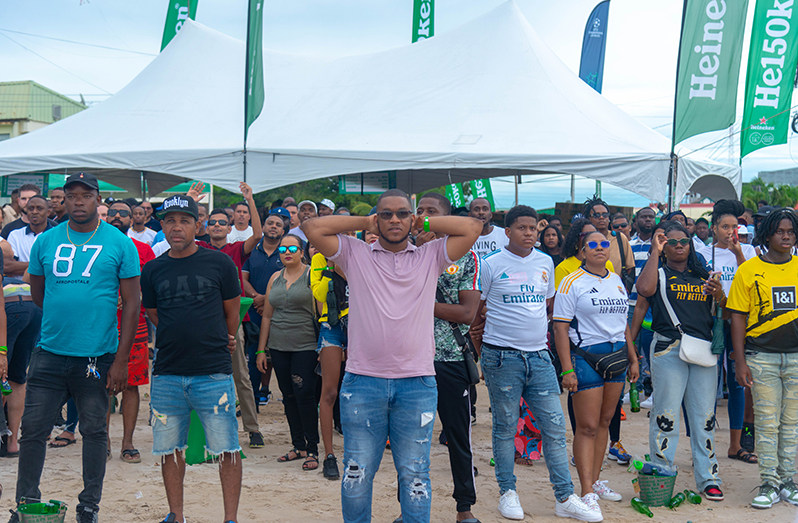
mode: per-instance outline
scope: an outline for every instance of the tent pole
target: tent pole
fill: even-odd
[[[515,205],[516,207],[519,203],[519,197],[518,184],[520,176],[520,175],[517,170],[516,176],[514,178],[515,200],[514,206]]]
[[[575,175],[571,174],[570,185],[570,201],[571,203],[575,203]]]

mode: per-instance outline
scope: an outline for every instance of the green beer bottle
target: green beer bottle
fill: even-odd
[[[670,509],[674,509],[681,505],[686,499],[685,493],[679,492],[669,501],[668,506]]]
[[[633,509],[642,514],[646,515],[650,518],[653,518],[653,514],[647,505],[638,497],[633,497],[631,500],[631,505]]]
[[[630,390],[629,392],[631,408],[631,412],[636,413],[640,411],[640,407],[639,392],[637,388],[636,383],[630,383]]]
[[[699,494],[694,491],[688,489],[684,491],[684,495],[685,495],[688,502],[695,505],[701,504],[703,498]]]

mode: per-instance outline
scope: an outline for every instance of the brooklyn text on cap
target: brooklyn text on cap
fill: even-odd
[[[74,183],[80,183],[92,189],[99,191],[99,184],[97,178],[93,175],[89,173],[81,172],[71,174],[64,183],[64,187],[68,187],[70,185]]]
[[[164,200],[162,205],[155,215],[160,219],[163,219],[169,212],[180,212],[189,214],[198,220],[198,207],[196,202],[191,197],[180,195],[175,195]]]

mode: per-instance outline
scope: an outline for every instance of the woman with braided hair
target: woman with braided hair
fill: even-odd
[[[798,489],[794,483],[796,451],[798,443],[798,315],[796,296],[798,289],[798,257],[791,255],[798,230],[798,217],[792,209],[784,208],[772,211],[757,228],[757,240],[767,248],[767,252],[745,263],[740,267],[732,284],[727,306],[732,313],[731,330],[739,385],[752,388],[756,446],[759,457],[760,486],[758,494],[751,503],[754,508],[765,509],[782,500],[798,506]]]

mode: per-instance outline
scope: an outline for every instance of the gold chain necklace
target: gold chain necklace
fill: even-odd
[[[71,241],[71,239],[69,235],[69,232],[70,228],[68,223],[67,225],[67,236],[68,240],[72,245],[76,247],[80,247],[87,244],[93,237],[96,233],[99,228],[101,220],[100,221],[98,217],[98,221],[97,226],[91,236],[83,243],[79,245],[73,244],[75,243]]]

